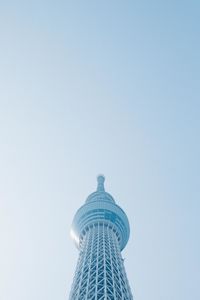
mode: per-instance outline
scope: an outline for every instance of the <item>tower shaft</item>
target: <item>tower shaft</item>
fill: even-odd
[[[86,229],[80,245],[80,253],[70,296],[70,300],[117,300],[121,299],[125,300],[129,300],[133,299],[131,293],[124,267],[124,263],[121,254],[118,234],[114,225],[108,221],[98,222],[91,224]]]

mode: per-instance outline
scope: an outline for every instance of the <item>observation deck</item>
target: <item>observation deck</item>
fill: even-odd
[[[124,249],[128,241],[130,233],[129,221],[125,213],[115,202],[114,198],[110,194],[105,191],[104,186],[105,177],[102,175],[97,176],[97,190],[93,193],[88,196],[86,200],[84,205],[80,207],[74,217],[71,230],[71,234],[74,241],[78,249],[82,248],[81,247],[81,242],[84,236],[87,232],[90,227],[99,225],[104,224],[112,229],[117,235],[121,251]]]

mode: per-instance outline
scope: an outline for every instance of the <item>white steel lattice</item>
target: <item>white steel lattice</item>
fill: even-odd
[[[111,222],[104,220],[106,221],[94,223],[87,227],[80,243],[80,252],[77,266],[71,292],[70,296],[70,300],[121,300],[119,299],[128,300],[133,299],[130,289],[125,271],[124,264],[121,254],[119,237],[114,226]]]

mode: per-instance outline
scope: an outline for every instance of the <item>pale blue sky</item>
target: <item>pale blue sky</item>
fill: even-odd
[[[200,127],[200,56],[200,1],[104,1],[33,0],[29,1],[0,1],[0,216],[0,300],[64,300],[68,298],[78,254],[69,236],[70,225],[75,212],[84,202],[88,194],[96,190],[96,174],[103,173],[106,177],[105,187],[127,213],[131,228],[131,238],[123,254],[130,284],[136,300],[177,300],[200,299],[200,251],[199,228],[200,195],[199,191],[200,147],[199,133]]]

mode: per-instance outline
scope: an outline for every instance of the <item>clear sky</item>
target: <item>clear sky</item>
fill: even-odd
[[[84,202],[88,194],[96,190],[96,175],[102,173],[106,176],[105,189],[114,196],[118,204],[128,213],[131,229],[130,240],[123,254],[130,284],[136,300],[177,300],[200,299],[200,242],[199,238],[200,220],[200,171],[200,4],[199,0],[139,1],[95,1],[9,0],[0,2],[0,194],[0,300],[64,300],[68,298],[77,259],[78,252],[71,241],[69,233],[72,219],[76,211]]]

